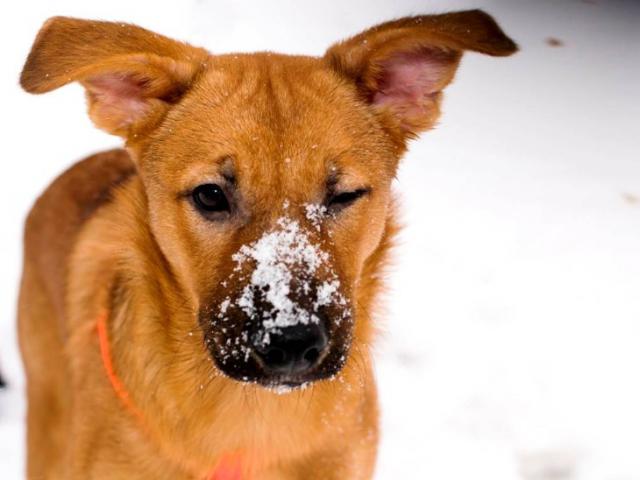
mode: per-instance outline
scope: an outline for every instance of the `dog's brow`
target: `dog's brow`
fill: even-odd
[[[328,191],[334,190],[340,179],[341,173],[332,163],[329,169],[329,174],[326,181],[326,187]]]
[[[233,185],[237,184],[236,183],[236,178],[234,173],[230,172],[224,172],[223,170],[222,175],[222,177],[229,183]]]
[[[220,165],[220,173],[225,180],[231,185],[236,185],[236,179],[233,156],[227,155],[217,160]]]

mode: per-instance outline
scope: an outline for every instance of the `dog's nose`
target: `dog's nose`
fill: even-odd
[[[258,341],[254,346],[254,350],[261,360],[268,374],[289,375],[293,374],[300,375],[310,370],[321,361],[328,343],[327,331],[322,322],[318,324],[301,324],[280,329],[278,333],[270,334],[268,343]]]

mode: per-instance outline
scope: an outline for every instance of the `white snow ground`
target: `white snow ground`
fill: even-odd
[[[174,2],[46,0],[10,3],[0,20],[3,171],[1,182],[0,362],[12,388],[0,394],[0,478],[22,479],[24,402],[14,329],[16,291],[19,277],[21,223],[32,200],[58,172],[88,153],[117,144],[117,140],[93,129],[85,115],[81,90],[76,85],[41,97],[28,96],[17,88],[17,76],[38,27],[48,16],[57,14],[130,21],[220,52],[270,49],[294,53],[321,54],[331,42],[380,21],[407,14],[438,12],[450,9],[482,7],[491,12],[523,48],[520,54],[506,60],[467,55],[454,85],[450,86],[440,127],[413,144],[395,185],[402,196],[407,226],[398,249],[378,358],[383,434],[377,479],[640,480],[640,117],[640,2],[608,0],[459,0],[334,0],[321,2],[201,0]],[[561,48],[548,45],[549,36],[563,41]]]

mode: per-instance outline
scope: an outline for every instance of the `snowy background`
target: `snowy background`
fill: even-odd
[[[397,253],[377,360],[383,415],[383,436],[376,480],[415,479],[454,480],[640,480],[640,94],[640,2],[596,0],[475,0],[463,1],[395,0],[267,1],[195,0],[175,2],[45,0],[12,2],[0,19],[2,170],[0,177],[0,365],[11,386],[0,394],[0,478],[9,480],[22,478],[24,401],[14,328],[23,218],[36,195],[63,169],[89,153],[119,144],[116,139],[93,129],[85,114],[81,89],[75,85],[41,97],[29,96],[17,87],[18,74],[39,26],[52,14],[129,21],[208,48],[214,52],[270,50],[320,55],[329,44],[375,23],[402,15],[481,7],[492,13],[523,50],[513,58],[495,59],[474,54],[466,55],[456,81],[448,90],[441,126],[412,144],[395,187],[403,199],[406,227]]]

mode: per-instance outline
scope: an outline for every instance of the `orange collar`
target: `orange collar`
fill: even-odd
[[[97,324],[97,330],[102,361],[106,374],[115,393],[123,405],[139,422],[142,427],[148,431],[147,424],[142,411],[136,406],[121,380],[115,372],[111,355],[111,349],[108,334],[107,325],[108,313],[104,312],[98,317]],[[226,453],[221,458],[216,466],[211,473],[206,475],[202,480],[242,480],[242,456],[237,453]]]

